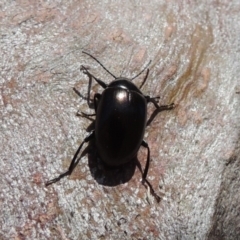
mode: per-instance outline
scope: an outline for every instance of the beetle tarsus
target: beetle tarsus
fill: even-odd
[[[148,180],[146,179],[142,179],[142,183],[145,187],[150,189],[151,196],[152,195],[155,199],[158,203],[159,203],[161,199],[161,197],[156,194],[152,186]]]
[[[59,181],[60,179],[71,174],[68,170],[67,172],[64,173],[59,175],[59,176],[53,179],[48,181],[49,182],[46,182],[45,186],[48,186]]]

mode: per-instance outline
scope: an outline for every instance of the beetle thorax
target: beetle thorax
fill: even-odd
[[[139,93],[142,94],[141,92],[135,84],[134,84],[126,78],[125,78],[119,77],[121,78],[118,78],[112,82],[108,85],[108,88],[120,88],[125,89],[130,91],[134,91]]]

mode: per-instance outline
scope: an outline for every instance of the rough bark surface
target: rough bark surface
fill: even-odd
[[[0,239],[185,239],[239,239],[240,233],[240,144],[239,140],[240,118],[240,44],[239,39],[240,5],[239,0],[232,1],[224,0],[220,1],[208,0],[198,1],[106,1],[83,0],[79,1],[43,1],[23,0],[15,1],[3,0],[0,4],[0,141]],[[136,75],[151,59],[150,73],[143,90],[146,95],[161,96],[160,105],[176,102],[177,106],[174,110],[158,113],[146,129],[145,140],[149,143],[152,159],[148,179],[162,199],[157,204],[141,183],[141,172],[134,164],[118,171],[103,171],[97,158],[93,142],[86,149],[78,166],[72,175],[46,188],[44,183],[67,169],[73,155],[91,127],[91,120],[75,116],[78,110],[91,113],[86,102],[89,78],[80,71],[81,64],[88,67],[93,74],[108,83],[113,80],[95,61],[83,54],[83,50],[93,53],[114,75],[129,77]],[[146,149],[140,149],[138,159],[143,169],[146,161]],[[102,90],[97,84],[93,83],[91,95]],[[143,75],[133,81],[140,85]],[[154,109],[149,103],[149,118]],[[81,93],[81,98],[73,90],[73,86]]]

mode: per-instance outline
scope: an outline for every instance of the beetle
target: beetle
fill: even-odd
[[[46,185],[47,186],[58,181],[64,177],[71,174],[78,163],[80,159],[77,158],[83,145],[93,139],[95,139],[97,151],[100,158],[107,166],[114,167],[118,167],[132,160],[136,156],[140,146],[142,146],[147,149],[147,159],[145,168],[142,177],[142,182],[150,187],[151,193],[159,200],[147,178],[150,161],[150,149],[146,141],[143,140],[145,130],[147,121],[147,104],[152,102],[158,111],[174,109],[174,103],[168,105],[160,106],[158,104],[159,97],[152,97],[144,95],[140,90],[146,81],[149,73],[149,69],[147,69],[146,74],[139,88],[131,81],[144,72],[150,63],[139,73],[134,77],[130,79],[123,77],[117,77],[110,72],[102,63],[89,53],[83,51],[83,53],[89,56],[102,66],[115,80],[108,84],[91,74],[86,67],[81,66],[81,70],[89,77],[89,82],[92,78],[104,89],[102,94],[96,93],[94,96],[94,102],[95,114],[87,114],[83,113],[84,116],[96,116],[95,123],[95,129],[83,140],[75,154],[67,171],[61,174],[57,177],[47,182]]]

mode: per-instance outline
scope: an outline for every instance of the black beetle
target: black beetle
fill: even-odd
[[[144,172],[142,177],[143,183],[147,183],[150,188],[152,194],[159,200],[159,197],[154,192],[150,184],[146,179],[150,162],[150,150],[148,144],[143,140],[147,119],[147,105],[149,102],[153,103],[157,110],[169,110],[173,108],[174,104],[159,106],[156,101],[160,97],[153,97],[145,96],[140,90],[148,77],[149,69],[147,69],[147,72],[140,87],[139,88],[131,82],[134,79],[142,73],[147,67],[144,68],[141,72],[131,79],[129,79],[122,77],[116,77],[100,63],[97,59],[87,52],[82,52],[88,55],[100,64],[109,74],[116,79],[109,84],[105,83],[91,74],[84,66],[80,67],[83,73],[88,75],[90,80],[92,78],[105,89],[102,94],[96,93],[94,96],[94,102],[95,114],[83,114],[86,116],[92,116],[96,115],[95,128],[83,141],[75,154],[67,171],[64,173],[46,183],[47,186],[58,181],[65,176],[70,175],[78,163],[80,159],[77,159],[79,153],[84,143],[88,142],[95,137],[97,151],[101,159],[106,165],[116,167],[120,166],[133,159],[141,146],[147,148],[147,160]]]

